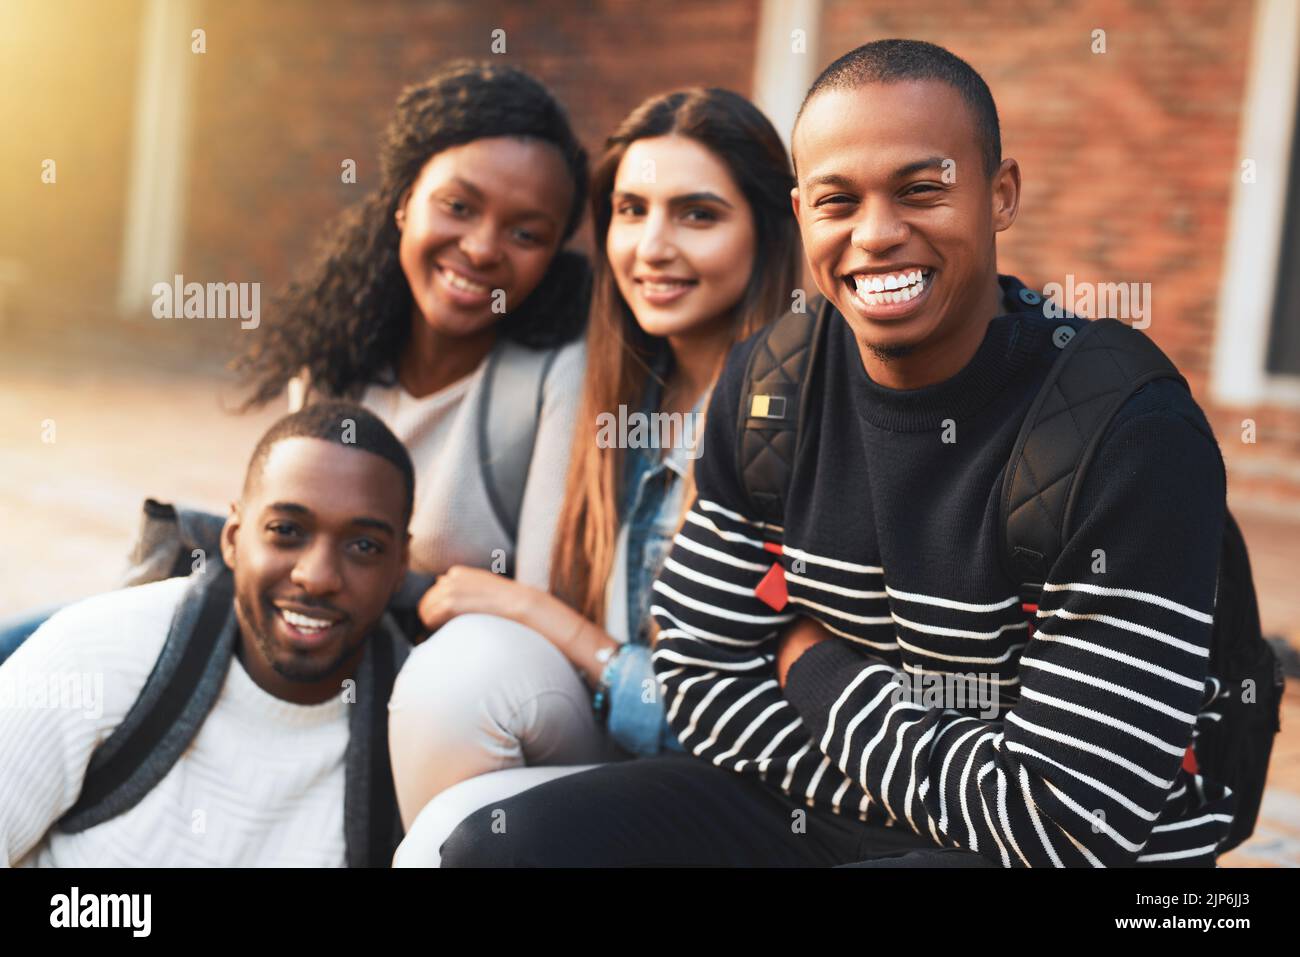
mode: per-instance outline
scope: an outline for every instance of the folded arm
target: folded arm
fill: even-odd
[[[1078,524],[1050,573],[1037,615],[1038,629],[1020,659],[1020,701],[999,721],[986,721],[951,710],[928,708],[898,693],[899,671],[841,641],[817,644],[790,668],[786,690],[826,755],[892,817],[941,844],[969,848],[1006,866],[1121,865],[1139,862],[1170,795],[1204,695],[1217,566],[1224,513],[1222,467],[1213,441],[1179,415],[1153,413],[1128,421],[1109,438],[1085,481]],[[1226,824],[1219,814],[1195,822],[1201,853],[1211,853]]]

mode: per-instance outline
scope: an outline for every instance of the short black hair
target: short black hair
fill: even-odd
[[[992,94],[980,74],[965,61],[938,45],[923,41],[904,39],[884,39],[862,45],[834,60],[816,79],[806,95],[795,120],[796,127],[809,102],[819,93],[829,89],[853,90],[869,83],[892,83],[911,80],[938,80],[957,90],[972,111],[981,145],[987,176],[992,177],[1002,162],[999,118]]]
[[[415,478],[413,465],[407,448],[378,417],[360,405],[340,400],[327,400],[313,403],[276,421],[260,439],[251,456],[245,478],[244,491],[245,497],[259,477],[272,447],[281,440],[300,437],[326,440],[347,448],[354,448],[378,455],[394,465],[402,474],[405,490],[404,515],[409,520],[413,510]]]

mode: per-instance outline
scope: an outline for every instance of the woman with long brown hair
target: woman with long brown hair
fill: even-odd
[[[652,585],[693,494],[690,462],[699,447],[706,400],[731,346],[786,310],[796,280],[800,245],[789,199],[793,179],[787,154],[770,122],[743,97],[722,89],[691,89],[654,97],[635,109],[608,140],[591,187],[597,258],[587,345],[588,361],[564,504],[556,531],[549,593],[472,567],[452,567],[423,599],[420,618],[436,633],[411,655],[390,702],[390,744],[399,802],[408,837],[394,862],[400,865],[436,864],[442,839],[465,815],[485,804],[594,763],[680,747],[665,722],[650,661]]]

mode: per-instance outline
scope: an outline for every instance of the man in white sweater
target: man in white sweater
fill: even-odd
[[[155,762],[144,794],[117,795],[109,818],[75,828],[68,824],[87,797],[82,791],[92,756],[128,718],[191,604],[201,576],[181,577],[98,596],[67,608],[46,622],[0,669],[0,864],[15,866],[340,866],[356,860],[344,797],[353,815],[353,767],[370,767],[374,740],[358,738],[355,718],[358,685],[377,672],[371,647],[389,639],[377,626],[389,601],[404,579],[414,487],[410,456],[383,423],[359,406],[324,401],[276,422],[254,450],[240,500],[231,506],[221,541],[223,564],[234,573],[217,596],[218,617],[199,617],[195,630],[207,628],[224,653],[210,655],[213,698],[206,712],[195,717],[191,701],[162,740],[173,752]],[[391,791],[385,753],[373,795]],[[187,716],[196,720],[191,739],[173,740]]]

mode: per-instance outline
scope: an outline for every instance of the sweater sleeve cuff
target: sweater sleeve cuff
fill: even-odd
[[[796,709],[807,724],[818,728],[824,724],[831,708],[843,690],[869,662],[847,642],[836,638],[818,643],[805,651],[788,670],[784,690],[785,697]]]

